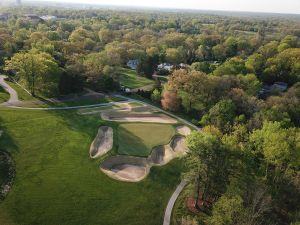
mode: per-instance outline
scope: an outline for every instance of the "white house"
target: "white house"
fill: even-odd
[[[139,63],[139,60],[135,59],[136,60],[130,60],[127,62],[127,66],[132,69],[135,70],[136,70],[137,67]]]
[[[46,16],[41,16],[40,18],[46,21],[52,20],[56,20],[59,19],[55,16],[49,15],[44,15]]]
[[[172,64],[168,63],[161,63],[163,64],[159,64],[157,67],[158,70],[164,70],[171,71],[172,70],[174,66]]]

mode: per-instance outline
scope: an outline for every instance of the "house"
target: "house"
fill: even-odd
[[[31,20],[29,21],[36,23],[41,22],[44,20],[42,18],[34,14],[25,14],[23,17],[28,20]]]
[[[262,99],[266,99],[269,95],[275,92],[285,92],[288,88],[288,84],[283,82],[275,82],[274,84],[270,85],[264,85],[262,88],[259,92],[258,97]]]
[[[7,13],[2,13],[4,14],[0,14],[0,20],[6,20],[4,21],[8,20],[9,16],[9,14]]]
[[[179,66],[179,68],[184,69],[188,68],[189,66],[189,65],[184,63],[180,63]]]
[[[54,20],[52,21],[58,20],[57,16],[47,15],[43,16],[40,17],[40,18],[45,21],[47,21]]]
[[[139,63],[139,60],[135,59],[136,60],[130,60],[127,62],[127,66],[132,69],[135,70],[136,70]]]
[[[283,92],[287,90],[288,88],[288,84],[283,82],[275,82],[272,86],[272,88],[281,91],[279,92]]]
[[[157,67],[158,70],[166,70],[170,72],[173,68],[174,66],[172,64],[168,63],[161,63],[163,64],[159,64]]]

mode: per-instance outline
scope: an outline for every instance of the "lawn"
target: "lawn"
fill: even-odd
[[[10,95],[0,86],[0,104],[9,100]]]
[[[153,147],[168,144],[173,136],[175,135],[175,128],[171,125],[158,124],[140,123],[126,123],[120,125],[118,129],[118,153],[121,154],[136,156],[148,156],[151,152]]]
[[[33,111],[6,109],[0,109],[0,129],[4,129],[4,133],[0,140],[1,148],[11,153],[16,165],[16,178],[12,189],[5,200],[0,204],[0,224],[11,225],[53,225],[57,224],[66,225],[155,225],[162,224],[164,212],[169,198],[180,180],[181,161],[175,160],[163,167],[154,167],[146,179],[138,183],[126,183],[113,180],[102,173],[99,169],[100,160],[90,160],[89,155],[89,147],[97,132],[99,126],[106,124],[96,116],[89,117],[77,115],[76,111]]]
[[[123,68],[122,67],[119,71],[119,76],[120,84],[126,87],[131,88],[138,88],[149,85],[154,84],[154,81],[141,76],[137,75],[136,71],[134,70]]]

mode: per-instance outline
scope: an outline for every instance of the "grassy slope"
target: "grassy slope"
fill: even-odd
[[[18,85],[12,82],[6,81],[8,85],[9,84],[18,94],[19,100],[24,101],[28,101],[37,100],[29,94],[23,89]]]
[[[155,82],[144,77],[137,75],[136,71],[130,69],[122,68],[121,68],[119,73],[120,73],[119,77],[121,85],[122,85],[129,88],[137,88],[152,84]]]
[[[160,124],[138,123],[132,123],[128,124],[123,124],[119,126],[118,130],[118,134],[119,146],[118,153],[123,154],[137,156],[148,156],[151,152],[152,148],[159,145],[163,145],[169,143],[171,139],[175,134],[175,130],[173,126],[169,125]]]
[[[121,101],[125,99],[113,96],[106,96],[101,98],[93,99],[81,99],[72,101],[60,102],[54,102],[56,103],[51,102],[41,99],[41,104],[34,103],[30,103],[25,106],[29,107],[60,107],[75,106],[90,105],[103,103],[107,103],[113,101]],[[19,86],[16,84],[12,82],[7,82],[10,86],[16,90],[21,101],[33,101],[40,100],[30,95]],[[0,104],[1,102],[1,89],[0,91]]]
[[[9,95],[1,86],[0,89],[0,103],[2,103],[8,101],[10,96]]]
[[[31,225],[52,225],[56,224],[65,225],[99,224],[108,225],[153,225],[162,224],[164,210],[169,199],[180,178],[181,163],[177,159],[166,166],[152,168],[149,177],[140,183],[127,183],[114,181],[99,171],[99,160],[89,160],[88,151],[90,144],[97,132],[98,127],[105,123],[96,117],[85,117],[77,115],[73,112],[53,112],[0,109],[0,126],[6,131],[0,141],[1,148],[11,152],[16,164],[16,178],[13,188],[5,200],[0,205],[0,224],[10,225],[14,224]]]

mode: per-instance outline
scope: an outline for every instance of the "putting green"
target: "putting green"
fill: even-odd
[[[168,144],[173,136],[175,135],[175,128],[171,125],[158,124],[144,123],[127,123],[125,124],[121,124],[118,129],[118,144],[119,142],[118,153],[121,154],[135,156],[142,156],[147,157],[151,152],[153,147]]]

